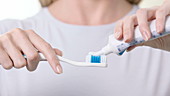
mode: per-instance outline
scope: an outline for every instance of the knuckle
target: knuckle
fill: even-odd
[[[162,6],[157,5],[152,7],[151,8],[151,9],[155,9],[156,10]]]
[[[14,28],[16,29],[12,29],[11,32],[14,33],[21,33],[22,31],[22,29],[18,28]]]
[[[136,14],[133,15],[129,17],[130,20],[134,20],[136,18]]]
[[[136,14],[141,14],[147,12],[147,9],[145,8],[140,8],[142,9],[137,10]]]
[[[25,35],[25,31],[20,29],[13,29],[16,31],[12,31],[11,34],[13,36],[18,38],[22,38],[23,35]]]
[[[5,43],[9,41],[10,41],[11,37],[11,35],[6,33],[6,34],[1,37],[0,40],[3,44],[4,41]]]
[[[126,24],[129,20],[130,16],[126,17],[123,21],[123,24],[124,22]]]
[[[125,16],[123,20],[125,20],[129,19],[130,16],[126,16],[126,18]]]
[[[118,25],[115,27],[118,27],[122,25],[123,21],[124,20],[119,20],[116,25]]]
[[[11,35],[14,39],[16,42],[19,38],[20,40],[26,37],[25,31],[18,28],[17,29],[13,29],[16,31],[12,31],[11,34]]]
[[[16,36],[14,37],[18,36],[16,37],[24,35],[24,33],[22,29],[17,28],[15,29],[14,29],[10,32],[12,36]]]
[[[14,66],[17,68],[21,68],[25,66],[26,66],[26,61],[21,59],[18,59],[18,60],[14,62]]]
[[[156,12],[156,14],[164,14],[165,12],[165,10],[163,9],[158,9]]]
[[[132,41],[132,38],[127,38],[126,37],[125,42],[129,42]]]
[[[43,45],[45,49],[50,50],[48,49],[52,49],[51,45],[48,43],[46,43]]]
[[[35,33],[34,30],[30,29],[31,30],[26,30],[27,33],[34,34]]]
[[[18,35],[22,35],[24,33],[21,31],[15,31],[15,34]]]
[[[7,63],[2,65],[4,69],[8,70],[12,68],[13,67],[12,63]]]
[[[30,61],[34,61],[38,59],[39,57],[38,53],[36,52],[29,52],[31,53],[27,55],[27,56]]]

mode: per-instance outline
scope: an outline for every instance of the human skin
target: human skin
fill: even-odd
[[[55,55],[57,54],[60,55],[63,53],[61,51],[55,48],[52,48],[51,45],[44,40],[33,31],[35,30],[24,30],[16,28],[17,29],[11,29],[11,31],[5,33],[0,35],[0,53],[1,51],[0,59],[0,63],[5,69],[9,69],[13,67],[17,68],[21,68],[26,66],[29,71],[33,71],[37,68],[39,61],[39,56],[37,50],[42,53],[44,54],[55,73],[62,73],[62,68],[58,60]],[[57,1],[50,5],[48,8],[51,14],[57,19],[62,21],[66,23],[78,25],[84,25],[93,26],[97,25],[108,24],[116,21],[123,17],[132,9],[132,5],[131,5],[125,0],[57,0]],[[135,14],[120,21],[119,22],[116,27],[114,32],[116,33],[115,37],[118,39],[124,39],[126,43],[127,42],[130,42],[133,38],[133,33],[134,27],[135,25],[139,25],[144,38],[147,40],[150,38],[150,32],[147,24],[148,20],[153,19],[154,16],[157,17],[157,29],[158,33],[161,33],[163,29],[163,25],[165,20],[165,16],[170,13],[169,11],[169,7],[170,1],[166,0],[164,4],[162,6],[158,7],[151,8],[145,9],[139,9],[139,11]],[[124,28],[123,30],[126,28],[130,28],[129,29],[125,31],[115,31],[119,29],[120,28]],[[144,18],[148,13],[151,14],[151,18]],[[156,44],[154,43],[153,43],[147,45],[156,45],[161,40],[157,40]],[[23,53],[27,56],[27,60],[22,56],[22,52]],[[121,25],[121,21],[128,24],[123,24],[127,26],[125,26]],[[133,23],[129,25],[129,22]],[[119,34],[118,38],[117,36],[118,32]],[[146,45],[148,44],[144,44],[142,45]],[[150,16],[149,14],[148,17]]]
[[[125,0],[58,0],[51,5],[48,8],[52,15],[56,18],[66,23],[78,25],[88,25],[90,26],[99,25],[112,23],[118,20],[123,17],[132,9],[132,5],[130,4]],[[125,7],[122,7],[123,6]]]
[[[62,73],[62,70],[60,66],[59,62],[56,57],[56,54],[61,55],[62,55],[61,51],[57,49],[52,48],[52,47],[32,30],[24,30],[17,28],[16,29],[12,29],[12,30],[1,35],[0,36],[0,64],[6,69],[10,69],[13,67],[17,68],[21,68],[26,66],[29,71],[33,71],[36,69],[39,62],[39,56],[38,51],[44,54],[44,55],[48,61],[55,73]],[[27,60],[23,57],[23,53],[26,55],[27,59]]]
[[[39,61],[39,56],[38,51],[44,54],[44,55],[48,61],[54,71],[54,72],[59,74],[62,73],[62,68],[60,64],[58,59],[56,58],[56,54],[61,55],[62,53],[61,51],[55,48],[52,48],[51,45],[44,40],[33,31],[35,30],[25,30],[17,28],[15,29],[11,29],[10,31],[0,35],[0,64],[6,69],[11,69],[12,67],[17,68],[21,68],[26,66],[29,71],[33,71],[37,68]],[[70,24],[81,25],[87,25],[91,26],[104,24],[108,24],[116,21],[123,17],[132,9],[132,5],[131,5],[125,0],[58,0],[48,7],[48,8],[51,14],[56,18],[62,21]],[[27,60],[21,55],[24,54],[27,56]]]
[[[169,15],[170,15],[170,0],[164,0],[163,4],[161,6],[157,6],[149,8],[145,8],[139,9],[136,13],[136,14],[129,16],[123,19],[118,22],[115,28],[114,33],[115,38],[119,40],[123,39],[126,42],[131,42],[134,38],[133,39],[134,33],[134,29],[138,24],[141,33],[145,41],[149,40],[151,38],[151,34],[150,29],[148,23],[150,21],[154,19],[156,19],[156,29],[158,33],[162,33],[164,29],[166,17]],[[168,35],[151,41],[145,42],[147,43],[142,43],[142,44],[130,47],[128,50],[129,51],[133,49],[138,46],[149,46],[155,48],[161,49],[163,50],[170,51],[170,35]]]

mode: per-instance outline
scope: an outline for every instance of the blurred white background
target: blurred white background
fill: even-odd
[[[41,7],[40,8],[39,0],[0,0],[0,20],[8,18],[13,19],[23,19],[27,17],[29,17],[35,14],[39,11]]]
[[[39,0],[0,0],[0,20],[9,18],[12,19],[23,19],[31,16],[37,13],[41,8],[39,2]],[[162,0],[143,0],[140,5],[140,7],[149,7],[157,5],[159,5],[164,1]]]
[[[155,6],[158,6],[162,4],[164,0],[142,0],[141,4],[140,2],[140,7],[143,8]]]

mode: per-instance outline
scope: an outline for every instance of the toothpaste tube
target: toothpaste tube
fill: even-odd
[[[144,40],[139,30],[139,29],[138,25],[135,29],[134,36],[134,40],[132,42],[128,43],[123,42],[122,40],[118,40],[114,38],[114,35],[110,35],[109,38],[108,44],[103,48],[100,51],[96,52],[91,52],[88,54],[95,55],[106,55],[112,53],[114,53],[118,55],[122,55],[126,49],[127,49],[131,46],[133,46],[137,44],[143,43],[144,42],[148,42]],[[149,25],[152,35],[152,36],[150,40],[156,39],[160,37],[162,37],[166,35],[170,34],[170,16],[168,16],[165,23],[165,28],[163,33],[158,34],[156,31],[156,20],[154,20],[150,22],[149,21]]]

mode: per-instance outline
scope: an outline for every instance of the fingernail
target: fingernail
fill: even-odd
[[[126,43],[128,43],[130,41],[126,38],[125,37],[123,41]]]
[[[115,32],[115,38],[118,38],[119,36],[118,32]]]
[[[143,32],[144,39],[146,42],[149,38],[146,32]]]
[[[161,27],[162,26],[157,26],[157,33],[161,33],[162,32]]]
[[[151,37],[151,34],[150,33],[152,32],[147,32],[147,34],[146,32],[147,36],[148,41]]]
[[[160,33],[161,31],[159,27],[157,30],[157,33]]]
[[[130,38],[125,37],[124,39],[124,43],[125,41],[127,43],[132,41],[132,39]]]
[[[58,64],[56,68],[58,73],[61,74],[63,72],[61,66],[59,65]]]

